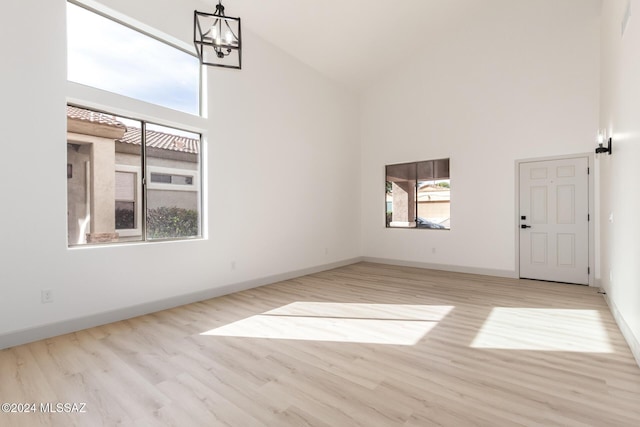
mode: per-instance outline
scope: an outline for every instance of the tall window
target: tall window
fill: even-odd
[[[122,24],[72,3],[67,2],[67,44],[68,80],[78,83],[195,115],[199,115],[200,67],[199,60],[193,55]]]
[[[100,105],[101,112],[75,106],[67,106],[67,156],[68,242],[70,246],[100,243],[196,238],[202,236],[201,145],[201,135],[181,128],[194,128],[194,123],[205,123],[200,114],[201,66],[196,56],[176,41],[150,28],[139,29],[133,20],[121,15],[116,18],[108,17],[109,11],[98,3],[81,0],[67,0],[67,61],[69,97],[79,104]],[[146,117],[143,121],[110,113],[111,109],[133,116]],[[166,108],[148,108],[136,100],[157,105]],[[177,123],[176,127],[160,126],[156,123]],[[107,97],[103,91],[112,92]],[[114,103],[104,107],[105,102]]]
[[[68,105],[67,110],[68,241],[70,246],[97,243],[195,238],[201,236],[201,162],[200,157],[201,136],[195,133]]]
[[[386,207],[386,227],[393,228],[446,229],[450,229],[450,207],[451,199],[449,158],[434,160],[390,165],[386,165],[385,199]]]

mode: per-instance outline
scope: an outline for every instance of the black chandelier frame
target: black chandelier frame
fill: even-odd
[[[225,68],[242,69],[242,51],[241,28],[241,18],[225,16],[225,8],[219,0],[214,13],[210,13],[194,11],[194,44],[201,64],[211,66],[216,66]],[[230,57],[237,58],[234,64],[223,62]]]

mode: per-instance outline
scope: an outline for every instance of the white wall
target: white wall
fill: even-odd
[[[357,100],[315,72],[248,31],[243,31],[245,47],[243,71],[208,68],[210,120],[187,119],[189,128],[201,128],[207,136],[206,156],[208,239],[188,242],[125,245],[67,249],[66,235],[66,127],[65,104],[70,94],[76,102],[86,96],[89,106],[114,104],[118,112],[139,110],[143,104],[70,85],[66,83],[65,1],[11,0],[3,6],[0,44],[4,66],[0,72],[3,145],[0,165],[3,199],[0,221],[2,225],[0,283],[0,347],[89,324],[73,321],[91,315],[94,322],[105,321],[201,295],[232,291],[234,283],[248,286],[292,272],[345,262],[359,255],[359,152]],[[141,2],[105,0],[106,4],[190,44],[194,10],[201,2],[164,2],[141,8]],[[184,116],[149,106],[145,113],[170,119]],[[54,304],[40,304],[40,289],[53,289]],[[38,31],[25,31],[25,22]],[[175,26],[166,25],[169,16]]]
[[[600,127],[613,134],[613,152],[611,156],[599,155],[601,206],[601,223],[602,257],[601,261],[602,285],[607,293],[609,302],[622,330],[640,362],[640,223],[639,219],[640,205],[640,122],[640,17],[640,0],[631,0],[632,14],[623,37],[620,31],[628,0],[608,0],[603,2],[602,17],[602,98],[600,118]]]
[[[4,202],[0,211],[0,348],[15,343],[43,325],[61,324],[59,329],[42,328],[44,335],[75,326],[74,320],[105,312],[104,321],[151,306],[156,302],[232,290],[235,284],[257,284],[272,277],[365,256],[508,274],[515,270],[515,159],[591,152],[599,122],[599,0],[485,0],[449,26],[448,30],[361,97],[359,106],[356,98],[245,29],[244,68],[241,72],[208,68],[210,120],[187,120],[192,128],[202,127],[208,138],[206,172],[208,239],[202,241],[72,249],[66,246],[66,102],[71,89],[76,100],[90,93],[66,86],[65,53],[65,0],[8,0],[0,17],[0,48],[5,66],[0,71],[0,133],[3,137],[0,174]],[[615,131],[614,156],[598,159],[601,177],[602,279],[613,305],[636,338],[640,337],[638,248],[637,190],[638,125],[633,120],[638,107],[638,27],[633,17],[624,40],[618,36],[624,0],[603,1],[604,26],[601,127],[610,126]],[[452,231],[384,229],[384,164],[450,157],[452,172]],[[151,9],[145,1],[103,0],[105,4],[190,44],[193,9],[202,8],[201,1],[157,1]],[[104,96],[95,102],[108,107],[112,100],[123,110],[136,110],[140,104]],[[20,16],[28,16],[31,28],[46,29],[46,48],[42,48],[42,31],[25,31]],[[53,289],[55,303],[40,304],[40,289]],[[165,113],[149,106],[149,116]],[[606,221],[610,212],[614,212],[614,224]]]
[[[594,148],[598,117],[599,79],[599,2],[595,0],[549,0],[531,1],[487,0],[474,5],[440,36],[391,74],[366,92],[362,104],[362,216],[363,256],[437,266],[445,269],[479,271],[513,276],[515,270],[515,160],[520,159],[590,152]],[[384,229],[384,164],[444,158],[451,158],[451,231]]]

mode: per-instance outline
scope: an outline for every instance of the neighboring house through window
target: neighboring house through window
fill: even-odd
[[[201,236],[200,135],[193,133],[72,106],[67,106],[68,137],[67,148],[67,164],[77,172],[68,181],[68,237],[70,245],[162,239],[188,238]],[[152,176],[169,177],[169,182],[156,183]],[[146,168],[148,178],[145,183],[142,172]]]

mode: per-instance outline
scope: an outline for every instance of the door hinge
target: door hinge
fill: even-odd
[[[590,221],[590,214],[588,214],[588,221]]]
[[[588,267],[588,275],[590,275],[590,267]]]
[[[590,167],[588,167],[587,169],[587,173],[589,176],[590,172]]]

